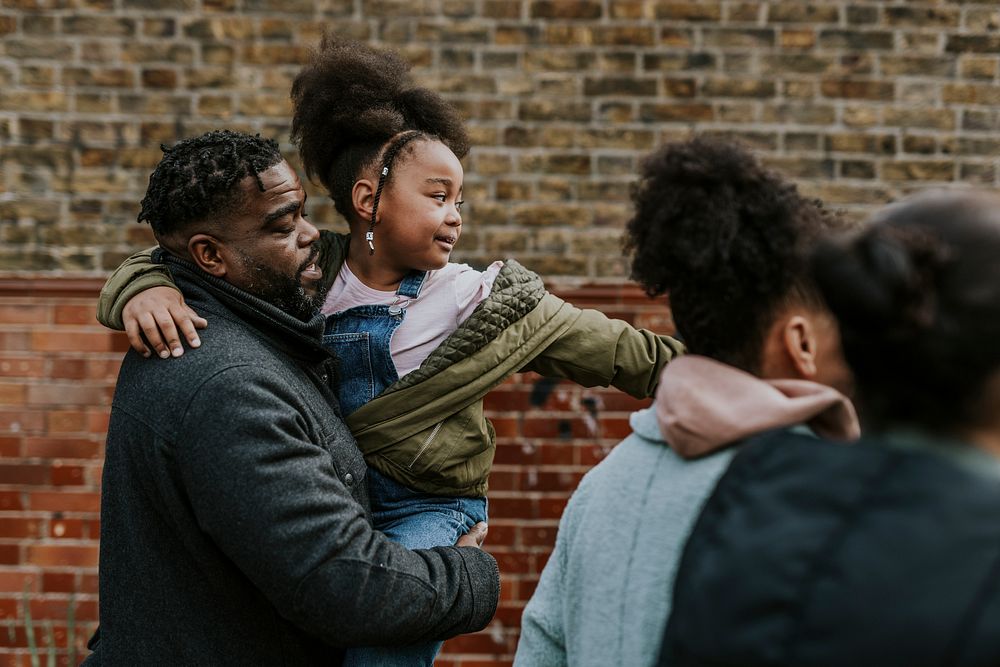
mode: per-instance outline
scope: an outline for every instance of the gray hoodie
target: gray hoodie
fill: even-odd
[[[858,437],[857,419],[847,399],[828,387],[801,381],[768,382],[705,357],[690,355],[673,360],[663,371],[654,407],[634,413],[629,421],[634,432],[583,478],[562,516],[555,549],[542,574],[537,589],[525,609],[514,667],[605,665],[641,666],[655,663],[670,607],[673,580],[684,543],[701,509],[734,454],[735,448],[719,449],[762,430],[807,423],[829,436],[847,440]],[[670,448],[701,458],[687,461]]]

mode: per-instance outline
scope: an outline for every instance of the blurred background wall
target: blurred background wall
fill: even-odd
[[[277,137],[295,162],[288,139],[289,83],[324,29],[398,48],[412,61],[417,79],[453,100],[468,120],[475,146],[466,162],[466,226],[456,259],[477,264],[513,256],[545,276],[559,294],[645,326],[668,330],[669,314],[627,282],[619,241],[631,183],[642,155],[663,142],[698,132],[739,136],[809,192],[860,220],[872,208],[914,188],[959,182],[991,187],[997,183],[1000,11],[993,0],[950,1],[514,0],[0,0],[0,665],[29,665],[33,641],[45,657],[50,636],[63,665],[96,621],[96,577],[100,468],[111,393],[124,341],[93,323],[94,299],[106,273],[132,251],[153,243],[148,227],[133,222],[160,145],[213,128],[231,127]],[[521,611],[551,547],[562,506],[582,474],[627,432],[627,414],[641,404],[614,392],[585,390],[524,375],[503,386],[487,400],[500,438],[492,482],[490,545],[505,575],[502,609],[488,631],[448,643],[441,665],[509,664]],[[313,187],[310,218],[325,227],[342,229],[331,207]]]

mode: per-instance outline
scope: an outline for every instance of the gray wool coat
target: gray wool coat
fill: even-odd
[[[199,347],[174,360],[145,359],[130,350],[120,372],[112,410],[102,488],[100,575],[100,629],[85,665],[338,665],[345,646],[404,643],[445,638],[483,628],[493,616],[500,595],[496,560],[479,549],[447,547],[410,552],[371,528],[363,457],[340,417],[330,385],[336,361],[319,345],[324,323],[321,315],[305,323],[226,283],[168,255],[165,260],[191,306],[210,321]]]

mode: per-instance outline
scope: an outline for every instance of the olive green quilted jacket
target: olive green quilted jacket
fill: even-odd
[[[580,309],[547,292],[540,278],[511,259],[502,268],[487,299],[414,371],[406,375],[345,419],[369,465],[413,489],[444,495],[484,496],[495,449],[495,433],[483,409],[483,397],[515,372],[534,371],[545,376],[569,379],[583,386],[614,386],[637,398],[653,395],[661,368],[684,348],[677,340],[636,328],[591,309]],[[153,264],[148,251],[130,257],[114,274],[100,295],[99,318],[106,326],[122,329],[121,311],[129,298],[147,287],[173,284],[164,266]],[[325,279],[332,283],[346,256],[348,236],[322,232],[320,256]]]

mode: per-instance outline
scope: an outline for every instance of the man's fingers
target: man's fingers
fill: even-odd
[[[488,531],[488,525],[484,522],[479,522],[472,527],[469,532],[459,538],[455,545],[458,547],[474,547],[478,548],[482,546]]]
[[[162,358],[167,358],[170,354],[169,350],[161,337],[160,331],[154,318],[150,313],[144,313],[139,316],[138,321],[144,335],[149,344],[158,355]]]
[[[133,318],[129,318],[124,322],[125,326],[125,330],[130,344],[133,349],[144,357],[149,357],[151,353],[149,349],[146,345],[140,333],[140,327],[138,321]]]

